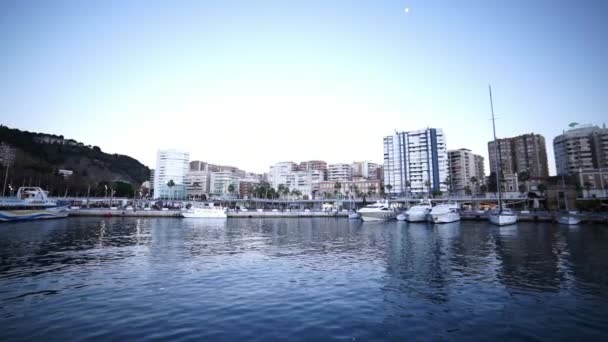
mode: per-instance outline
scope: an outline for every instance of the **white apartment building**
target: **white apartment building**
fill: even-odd
[[[231,171],[221,171],[217,172],[210,172],[210,194],[217,196],[234,195],[239,195],[240,185],[239,183],[240,179],[238,175]],[[230,185],[232,185],[232,193],[230,190]]]
[[[293,173],[297,168],[297,164],[292,162],[280,162],[275,164],[270,167],[270,171],[268,175],[268,181],[273,188],[277,189],[280,184],[287,184],[287,175]]]
[[[378,164],[367,161],[362,161],[360,162],[354,162],[351,164],[352,172],[352,178],[363,178],[371,180],[377,180],[378,178],[377,171],[381,166]]]
[[[327,176],[328,181],[348,181],[352,180],[353,175],[353,171],[351,165],[352,164],[340,163],[330,164],[328,166],[328,178]]]
[[[185,177],[185,181],[187,196],[189,198],[196,198],[194,199],[202,198],[203,195],[207,195],[209,193],[210,181],[210,172],[206,171],[188,171]]]
[[[396,132],[392,135],[384,137],[384,176],[385,192],[395,195],[408,195],[409,193],[419,195],[427,195],[435,191],[447,192],[447,187],[444,183],[448,176],[448,160],[444,134],[441,129],[429,128],[425,129],[407,132]]]
[[[165,150],[157,150],[157,158],[154,176],[154,199],[181,199],[185,198],[185,177],[189,167],[189,153],[187,152],[174,149],[169,149]],[[176,186],[170,188],[166,185],[172,180]]]
[[[608,130],[605,126],[601,127],[586,124],[570,129],[555,137],[553,141],[557,175],[567,175],[577,173],[581,171],[608,168]]]
[[[306,195],[310,198],[315,190],[319,191],[319,183],[324,180],[324,172],[320,170],[311,170],[307,171],[294,171],[286,175],[286,182],[282,184],[287,186],[291,191],[296,190],[300,191],[302,195]]]
[[[474,154],[468,149],[461,148],[461,149],[448,151],[448,163],[452,192],[461,195],[465,195],[468,188],[473,194],[481,183],[482,184],[485,175],[483,172],[483,157]],[[477,184],[473,184],[471,180],[474,176],[477,180]],[[480,169],[482,172],[480,175]]]

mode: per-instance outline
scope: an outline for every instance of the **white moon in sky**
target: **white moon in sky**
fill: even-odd
[[[409,13],[410,9],[409,8],[405,8],[404,11],[406,14]]]

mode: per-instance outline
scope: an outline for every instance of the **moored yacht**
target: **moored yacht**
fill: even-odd
[[[507,208],[502,208],[502,210],[498,209],[493,209],[490,211],[489,218],[490,222],[500,226],[514,224],[516,223],[518,218],[517,214],[512,211],[511,209]]]
[[[580,223],[581,222],[581,218],[569,212],[566,212],[568,213],[562,215],[558,218],[558,222],[559,224],[570,225],[576,225]]]
[[[445,203],[443,204],[439,204],[433,207],[429,213],[429,218],[431,222],[438,223],[446,223],[455,222],[460,220],[460,216],[458,204],[454,203]]]
[[[361,219],[361,215],[357,212],[353,210],[348,213],[348,218],[351,219]]]
[[[432,208],[431,204],[428,202],[422,202],[418,204],[411,207],[405,212],[406,220],[409,222],[423,222],[428,220],[428,215]]]
[[[61,218],[67,217],[69,213],[68,207],[59,205],[54,200],[49,200],[45,191],[38,187],[19,187],[15,198],[4,199],[0,200],[0,221],[23,221],[40,219]]]
[[[185,218],[227,218],[226,209],[222,207],[216,207],[211,203],[206,206],[194,206],[182,212],[182,216]]]
[[[396,213],[390,209],[387,203],[381,202],[377,202],[369,205],[359,209],[358,213],[360,214],[363,221],[385,221],[393,219],[396,217]]]

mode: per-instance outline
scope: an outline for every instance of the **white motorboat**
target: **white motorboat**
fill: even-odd
[[[24,221],[40,219],[59,218],[63,218],[68,216],[69,210],[67,205],[63,206],[52,200],[49,200],[45,191],[38,187],[20,187],[17,192],[16,198],[0,199],[0,221]]]
[[[222,207],[216,207],[211,203],[206,206],[202,206],[192,207],[182,212],[182,216],[185,218],[227,218],[226,210]]]
[[[559,224],[570,225],[576,225],[580,223],[581,222],[581,218],[570,213],[568,213],[563,215],[558,218],[558,222]]]
[[[491,211],[489,215],[489,221],[494,224],[501,226],[506,225],[514,224],[518,221],[518,216],[510,209],[504,207],[502,201],[502,195],[501,188],[500,184],[497,184],[498,202],[498,208]],[[502,179],[501,150],[498,146],[496,135],[495,119],[494,115],[492,95],[491,86],[489,86],[489,93],[491,109],[493,127],[494,143],[496,147],[495,150],[495,155],[497,175],[496,179]]]
[[[396,217],[396,213],[388,207],[387,203],[380,202],[376,202],[376,203],[366,206],[358,211],[363,221],[385,221],[394,219]]]
[[[430,221],[437,223],[446,223],[455,222],[460,220],[460,214],[458,204],[454,203],[446,203],[442,204],[439,204],[432,208],[429,214]]]
[[[356,211],[352,211],[348,213],[348,218],[351,219],[361,219],[361,215],[357,212]]]
[[[396,219],[399,221],[406,221],[407,219],[407,214],[404,212],[402,212],[396,216]]]
[[[503,208],[502,210],[498,209],[494,209],[490,211],[489,218],[490,222],[497,225],[501,226],[513,224],[517,223],[518,216],[509,208]]]
[[[424,222],[428,220],[428,215],[432,208],[431,204],[427,202],[422,202],[418,204],[411,207],[405,212],[407,222]]]
[[[577,216],[574,216],[572,212],[569,211],[568,206],[568,198],[567,196],[568,192],[565,183],[564,175],[562,175],[562,184],[564,196],[564,204],[566,212],[566,213],[562,215],[558,218],[558,222],[559,224],[570,225],[576,225],[580,223],[581,222],[581,218]]]

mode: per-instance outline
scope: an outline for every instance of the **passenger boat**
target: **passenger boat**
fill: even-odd
[[[212,202],[211,204],[200,206],[192,206],[188,209],[182,212],[182,216],[185,218],[227,218],[226,210],[222,207],[215,207]]]
[[[396,213],[388,207],[388,204],[381,202],[376,202],[376,203],[368,205],[360,209],[358,212],[360,214],[363,221],[385,221],[394,219],[396,217]]]
[[[69,213],[68,206],[58,205],[54,200],[49,200],[45,191],[38,187],[19,187],[15,198],[0,199],[0,221],[24,221],[40,219],[63,218],[67,217]]]
[[[443,204],[439,204],[433,207],[429,213],[429,219],[434,223],[446,223],[455,222],[460,220],[460,215],[459,211],[458,204],[454,203],[445,203]]]

